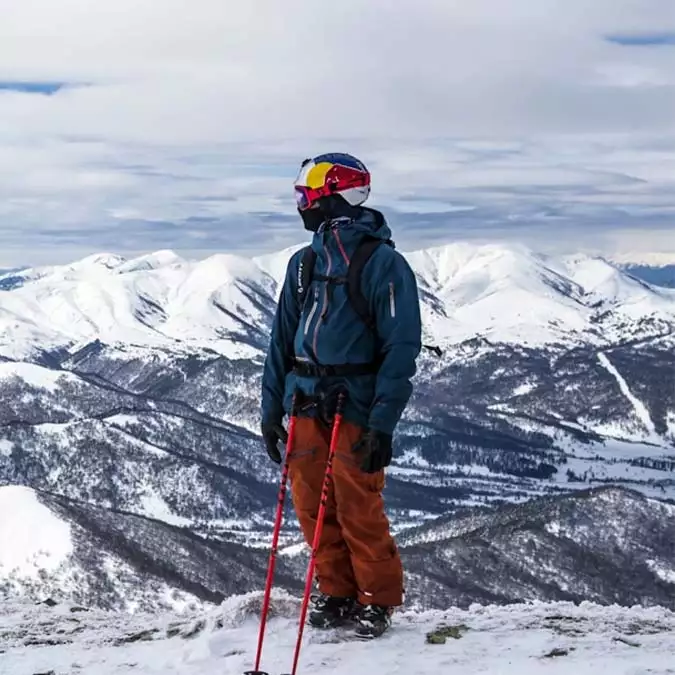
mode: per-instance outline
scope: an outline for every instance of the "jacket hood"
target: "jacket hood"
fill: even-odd
[[[339,216],[325,222],[313,236],[312,247],[318,252],[323,248],[324,234],[328,229],[337,229],[344,244],[351,247],[357,245],[359,241],[366,236],[378,238],[386,241],[392,238],[392,232],[383,215],[373,209],[362,207],[356,207],[350,215]]]

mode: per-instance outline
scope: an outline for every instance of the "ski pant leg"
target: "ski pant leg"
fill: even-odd
[[[363,604],[375,604],[390,607],[403,605],[403,569],[397,546],[390,532],[390,525],[385,512],[382,494],[385,483],[384,470],[374,474],[367,474],[361,471],[358,460],[351,449],[364,432],[357,426],[344,421],[334,461],[334,483],[337,512],[337,518],[350,551],[352,564],[358,588],[358,600]]]
[[[296,514],[307,545],[312,547],[329,450],[330,438],[330,431],[314,418],[302,417],[296,421],[295,441],[289,461],[289,477],[292,498]],[[320,591],[336,597],[356,597],[357,588],[348,547],[338,522],[334,488],[330,485],[322,533],[316,560],[316,575]]]

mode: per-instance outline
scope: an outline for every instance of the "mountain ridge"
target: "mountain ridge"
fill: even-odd
[[[266,456],[259,435],[259,398],[262,366],[279,287],[291,250],[271,256],[253,259],[218,254],[199,261],[185,261],[165,250],[129,261],[110,253],[92,256],[70,265],[30,273],[0,290],[0,485],[25,485],[58,501],[71,518],[119,541],[157,567],[161,545],[148,548],[136,538],[144,531],[148,542],[165,540],[180,548],[192,535],[208,539],[234,558],[250,556],[259,575],[261,548],[269,544],[279,472]],[[514,503],[606,485],[625,486],[655,500],[675,499],[675,396],[671,375],[675,370],[675,293],[642,282],[600,259],[586,256],[549,257],[519,247],[457,245],[409,255],[420,286],[425,342],[443,346],[440,355],[425,351],[419,356],[413,395],[397,429],[385,497],[394,532],[475,508],[503,509]],[[452,545],[425,553],[415,544],[409,553],[430,571],[438,598],[517,597],[519,593],[549,593],[550,579],[528,579],[509,558],[508,537],[500,533],[499,548],[475,536],[460,552]],[[509,571],[511,590],[475,586],[475,592],[455,592],[437,579],[450,576],[446,557],[458,554],[467,573],[478,564]],[[281,540],[291,578],[301,578],[298,525],[289,517]],[[567,564],[580,552],[536,528],[522,532]],[[93,553],[84,560],[97,583],[108,584],[99,572],[106,555]],[[661,592],[652,572],[636,573],[655,598]],[[161,579],[145,602],[163,602],[169,589]],[[209,593],[217,591],[218,566],[206,565]],[[117,577],[138,585],[138,577],[116,561]],[[176,580],[185,557],[173,554],[167,564]],[[257,577],[238,577],[240,583],[261,583]],[[597,591],[604,597],[617,592],[614,586]],[[140,602],[143,596],[132,589],[129,596]],[[613,563],[598,558],[609,571]]]
[[[510,604],[524,600],[545,602],[586,600],[602,604],[657,605],[675,610],[675,524],[675,502],[669,505],[626,488],[601,487],[494,509],[475,510],[442,517],[418,527],[405,529],[397,534],[406,577],[406,607],[438,609],[449,605],[466,609],[475,604]],[[232,543],[207,534],[197,534],[184,525],[170,525],[162,521],[113,508],[106,508],[23,487],[0,487],[0,504],[11,502],[14,508],[2,532],[19,531],[20,523],[41,522],[40,527],[15,541],[15,547],[0,557],[0,591],[41,601],[69,602],[125,611],[218,604],[234,592],[252,592],[263,586],[266,570],[268,549]],[[295,593],[300,592],[308,553],[294,545],[281,548],[276,578],[278,586]],[[651,532],[649,541],[639,536],[642,530]]]
[[[129,260],[110,254],[93,255],[70,265],[30,270],[0,278],[0,341],[0,353],[17,359],[30,355],[39,344],[47,351],[64,348],[73,349],[92,340],[180,349],[208,348],[236,358],[249,358],[264,348],[265,336],[257,328],[270,322],[280,284],[293,249],[253,259],[221,253],[196,261],[187,261],[167,250]],[[552,257],[535,254],[525,247],[455,243],[405,254],[418,278],[426,334],[441,344],[452,345],[478,337],[506,343],[541,345],[577,341],[608,345],[620,335],[652,336],[674,330],[675,322],[675,292],[655,287],[634,278],[600,258],[585,256]]]

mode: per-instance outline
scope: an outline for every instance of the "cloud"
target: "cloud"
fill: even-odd
[[[308,238],[295,211],[291,186],[302,154],[303,142],[217,144],[190,148],[134,144],[123,148],[113,143],[68,139],[17,147],[7,160],[15,169],[0,178],[0,222],[9,224],[0,230],[0,265],[13,266],[26,262],[64,260],[102,250],[134,255],[166,247],[199,256],[226,249],[252,253],[281,249]],[[541,249],[574,250],[580,247],[607,248],[627,232],[640,231],[642,237],[631,239],[631,246],[664,247],[664,234],[673,238],[675,153],[661,137],[554,137],[512,141],[438,139],[429,141],[353,141],[350,148],[366,161],[373,175],[372,205],[382,209],[392,225],[398,243],[407,250],[456,239],[522,241]]]
[[[183,0],[99,0],[94,8],[75,0],[36,0],[15,5],[0,27],[0,78],[93,82],[99,86],[64,92],[48,102],[18,100],[4,103],[3,112],[18,131],[102,134],[116,139],[185,142],[290,137],[436,135],[625,130],[641,125],[673,130],[675,123],[664,103],[675,104],[675,93],[645,91],[638,107],[624,88],[593,85],[596,69],[611,66],[620,67],[624,59],[602,36],[644,26],[662,26],[670,10],[662,0],[570,0],[564,4],[554,0],[512,0],[507,5],[488,0],[405,0],[401,2],[349,0],[317,6],[310,0],[255,0],[236,4],[205,0],[197,4]],[[672,74],[674,55],[644,53],[639,65]]]
[[[32,82],[10,81],[0,81],[0,92],[5,91],[30,94],[53,95],[65,87],[66,83],[56,82],[44,82],[36,81]]]
[[[415,237],[415,222],[427,223],[421,237],[428,241],[456,236],[459,222],[465,232],[534,235],[540,222],[574,222],[579,230],[660,225],[669,215],[675,118],[675,49],[629,49],[622,43],[635,34],[657,36],[672,15],[672,0],[513,0],[509,2],[444,0],[343,0],[338,4],[296,0],[251,0],[237,4],[210,0],[99,0],[93,5],[76,0],[14,2],[0,25],[0,102],[0,265],[93,251],[107,244],[126,250],[173,247],[182,250],[271,247],[298,236],[289,187],[301,157],[336,149],[362,155],[375,172],[376,196],[390,210],[403,239]]]
[[[642,47],[659,46],[675,46],[675,31],[666,32],[654,31],[648,31],[644,32],[624,33],[607,35],[605,39],[609,42],[624,46]]]

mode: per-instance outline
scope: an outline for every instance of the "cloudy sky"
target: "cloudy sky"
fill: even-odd
[[[292,185],[301,158],[322,152],[343,150],[358,155],[374,173],[371,205],[383,209],[402,249],[411,249],[463,239],[520,241],[544,251],[591,251],[631,258],[662,252],[675,258],[675,1],[669,0],[343,0],[335,4],[305,0],[95,0],[0,0],[0,267],[68,261],[100,250],[130,255],[166,248],[199,257],[218,251],[262,252],[283,248],[306,238],[294,208]]]

